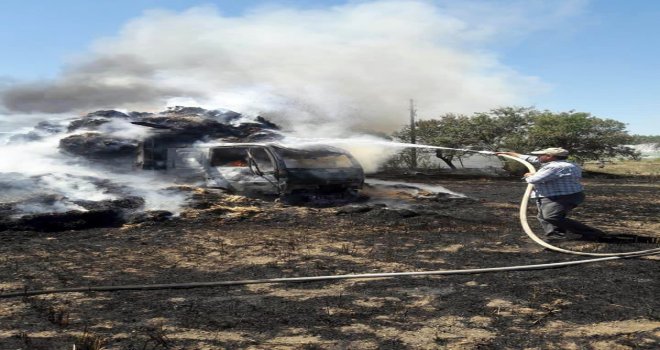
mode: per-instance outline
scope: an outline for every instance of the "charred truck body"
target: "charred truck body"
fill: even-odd
[[[137,147],[137,160],[135,165],[139,169],[161,171],[185,183],[204,183],[209,187],[221,188],[233,192],[247,194],[260,194],[286,196],[304,192],[324,194],[335,193],[354,193],[363,186],[364,173],[360,164],[347,152],[341,149],[328,146],[290,147],[274,142],[282,138],[277,126],[261,117],[248,121],[237,112],[185,107],[176,107],[160,114],[144,116],[130,122],[151,128],[149,137],[142,140]],[[207,143],[211,146],[199,147],[195,145]],[[224,141],[219,144],[213,143],[215,139]]]
[[[364,173],[361,166],[350,153],[338,148],[327,146],[317,146],[301,148],[294,148],[275,143],[235,143],[199,148],[177,147],[159,148],[146,142],[139,148],[137,164],[144,169],[160,169],[185,181],[204,180],[207,187],[220,188],[237,193],[287,196],[306,193],[323,194],[355,194],[364,184]]]

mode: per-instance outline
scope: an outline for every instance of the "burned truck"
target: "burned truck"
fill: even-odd
[[[338,194],[354,193],[363,186],[364,173],[360,164],[347,152],[341,149],[323,145],[307,146],[287,146],[278,142],[283,138],[278,126],[263,118],[249,119],[236,112],[186,107],[176,107],[165,112],[142,117],[130,123],[151,128],[149,136],[141,141],[137,147],[137,159],[135,164],[138,169],[158,171],[175,178],[179,183],[196,183],[237,193],[288,196],[301,193]]]
[[[147,142],[142,145],[138,153],[138,164],[144,169],[159,169],[185,182],[200,180],[208,187],[224,189],[231,192],[252,195],[302,196],[331,195],[355,195],[364,184],[364,171],[356,159],[345,150],[325,145],[294,147],[272,142],[265,143],[231,143],[200,147],[170,147],[154,151]]]

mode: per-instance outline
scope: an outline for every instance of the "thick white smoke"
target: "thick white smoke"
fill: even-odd
[[[251,10],[240,16],[226,16],[213,7],[197,7],[183,12],[151,11],[128,23],[116,37],[98,40],[84,59],[72,64],[55,81],[13,84],[3,93],[3,104],[9,110],[27,112],[64,112],[126,107],[141,110],[160,110],[170,100],[194,102],[203,107],[226,107],[245,113],[262,114],[294,129],[314,125],[313,131],[325,136],[352,129],[390,131],[405,124],[408,99],[415,98],[426,116],[434,116],[444,112],[467,113],[486,110],[499,105],[524,104],[527,96],[544,88],[534,77],[524,76],[500,63],[491,47],[564,19],[578,12],[583,0],[558,2],[530,1],[487,2],[381,1],[357,2],[328,8],[308,9],[268,7]]]
[[[145,210],[167,210],[178,213],[187,198],[185,194],[162,190],[175,184],[154,173],[145,172],[129,173],[103,168],[92,162],[63,154],[58,147],[60,139],[73,133],[61,132],[33,140],[11,141],[12,136],[21,136],[21,133],[0,133],[0,189],[0,202],[24,202],[16,207],[21,213],[56,212],[71,210],[86,210],[73,202],[79,200],[97,201],[117,199],[118,196],[95,184],[104,180],[125,188],[123,192],[142,197],[145,201],[144,206]],[[149,130],[123,121],[114,120],[102,126],[99,130],[108,135],[120,138],[143,138]],[[46,203],[29,201],[34,196],[50,196],[57,199]],[[60,124],[67,125],[68,121],[64,120]]]
[[[502,105],[525,104],[527,97],[544,89],[543,83],[519,73],[498,61],[495,46],[524,39],[525,33],[553,26],[579,12],[584,0],[547,1],[360,1],[332,7],[309,9],[270,6],[253,9],[239,16],[228,16],[211,7],[196,7],[183,12],[150,11],[126,24],[117,36],[97,40],[81,58],[65,67],[59,76],[49,81],[18,82],[15,78],[1,78],[0,83],[0,172],[4,179],[0,201],[14,201],[40,190],[62,201],[28,201],[31,207],[18,208],[25,212],[60,211],[81,208],[73,202],[80,199],[113,199],[114,195],[97,186],[90,178],[107,180],[129,187],[133,193],[146,199],[145,208],[176,210],[186,198],[157,190],[170,184],[159,179],[103,170],[88,162],[63,155],[58,150],[58,140],[66,136],[67,119],[101,109],[160,111],[167,105],[199,106],[211,109],[224,107],[249,115],[262,115],[287,128],[292,143],[324,142],[348,149],[361,161],[367,171],[374,171],[382,161],[400,149],[380,145],[374,137],[354,136],[363,131],[393,131],[406,124],[408,100],[413,97],[424,116],[436,116],[442,113],[471,113]],[[101,131],[110,136],[141,139],[146,129],[119,120],[104,125]],[[27,133],[40,121],[63,126],[56,134],[35,128],[37,139],[8,142],[12,137]]]

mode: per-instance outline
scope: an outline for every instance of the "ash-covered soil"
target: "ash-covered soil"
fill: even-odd
[[[71,349],[75,343],[78,349],[153,349],[655,349],[660,346],[659,256],[593,263],[558,269],[468,275],[319,282],[300,284],[270,284],[194,289],[79,293],[0,299],[0,349]],[[396,272],[507,266],[578,260],[584,258],[543,250],[523,234],[516,213],[525,186],[514,180],[474,179],[443,179],[420,176],[403,180],[438,185],[466,195],[466,199],[401,189],[368,187],[372,200],[343,206],[315,207],[296,206],[190,188],[194,203],[176,219],[157,217],[129,226],[48,233],[23,231],[0,231],[0,287],[4,291],[101,285],[173,283],[383,272]],[[617,179],[587,179],[588,200],[573,216],[613,234],[660,237],[660,185],[652,181]],[[628,238],[605,243],[570,240],[558,245],[575,250],[604,252],[649,249],[659,244],[634,242]],[[528,210],[536,230],[535,209]]]

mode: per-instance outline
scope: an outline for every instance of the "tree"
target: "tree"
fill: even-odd
[[[635,158],[640,155],[631,148],[623,145],[632,144],[633,138],[625,129],[625,124],[611,119],[601,119],[586,113],[572,111],[557,113],[546,111],[539,111],[530,107],[503,107],[470,116],[455,114],[445,114],[436,119],[420,120],[415,123],[418,142],[422,144],[451,148],[499,151],[509,150],[525,153],[538,149],[550,147],[562,147],[570,150],[573,157],[578,161],[593,160],[618,156]],[[444,150],[438,150],[437,154],[451,169],[456,169],[453,161],[471,155],[465,152]],[[407,126],[394,134],[395,139],[408,140],[411,129]]]
[[[634,135],[632,136],[633,140],[631,142],[632,145],[651,143],[660,143],[660,135]]]
[[[466,143],[472,136],[469,125],[469,117],[464,115],[452,114],[445,114],[441,119],[419,120],[415,122],[417,142],[424,145],[436,146],[452,148],[464,148]],[[442,160],[452,169],[456,169],[453,160],[457,157],[464,156],[464,152],[437,150],[436,156]],[[405,126],[404,128],[393,135],[395,139],[402,140],[410,140],[410,126]]]
[[[532,117],[539,112],[531,108],[513,107],[496,108],[487,113],[478,113],[471,116],[450,113],[441,116],[437,119],[423,120],[416,121],[416,135],[419,143],[434,146],[463,149],[488,150],[494,151],[505,148],[513,149],[525,144],[527,131]],[[466,152],[447,150],[437,150],[436,156],[442,160],[452,169],[457,169],[453,162],[472,155]],[[393,136],[401,141],[409,139],[410,129],[407,125]]]
[[[631,143],[633,139],[625,129],[625,124],[611,119],[602,119],[592,116],[588,113],[572,112],[553,113],[545,111],[534,118],[533,124],[529,131],[529,144],[526,150],[532,150],[533,148],[562,147],[571,151],[571,156],[581,162],[588,160],[595,160],[620,156],[636,159],[639,155],[634,149],[624,146]]]
[[[475,113],[471,120],[470,128],[474,134],[473,141],[477,141],[471,146],[478,149],[494,151],[505,149],[520,149],[526,147],[529,142],[528,137],[528,130],[533,124],[534,119],[540,112],[530,107],[500,107],[484,113]]]

